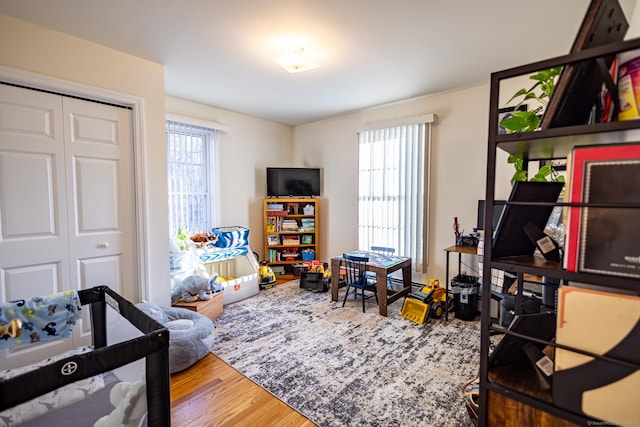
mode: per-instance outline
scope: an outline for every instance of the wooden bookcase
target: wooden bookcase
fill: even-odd
[[[272,266],[283,266],[286,277],[293,274],[292,265],[307,260],[317,259],[319,250],[318,232],[319,228],[318,219],[319,204],[316,198],[265,198],[264,203],[264,221],[263,225],[264,241],[264,259]]]
[[[498,135],[498,116],[501,81],[516,77],[529,75],[548,68],[592,61],[597,62],[600,58],[640,48],[640,38],[583,51],[495,73],[491,77],[485,218],[493,218],[493,209],[499,209],[503,206],[520,203],[495,199],[496,160],[498,151],[522,156],[525,163],[566,158],[576,146],[619,144],[640,141],[640,120],[634,120],[555,127],[532,132]],[[571,410],[556,403],[553,391],[557,386],[558,371],[554,371],[551,389],[541,387],[534,369],[528,361],[507,368],[491,365],[492,332],[502,332],[491,322],[489,308],[491,288],[487,286],[482,288],[482,331],[481,335],[479,421],[479,426],[514,426],[527,425],[556,426],[609,424],[612,420],[600,420],[586,414],[583,409]],[[630,293],[640,295],[640,283],[638,279],[607,274],[594,274],[582,271],[573,272],[563,268],[563,263],[548,261],[539,255],[497,258],[492,255],[493,225],[488,221],[485,231],[483,283],[491,283],[491,268],[510,272],[517,277],[518,294],[522,294],[525,273],[563,280],[567,286],[582,284],[599,286],[607,294]],[[533,333],[507,330],[504,335],[526,340],[559,349],[593,357],[597,366],[589,376],[598,377],[603,375],[605,363],[622,364],[636,373],[640,367],[633,354],[607,358],[582,347],[561,345],[555,339],[534,341]],[[556,206],[584,209],[599,206],[590,203],[556,202]],[[606,207],[617,209],[634,209],[640,213],[640,204],[616,203]],[[577,384],[571,396],[580,401],[583,391]],[[640,183],[634,182],[628,184],[632,193],[640,191]],[[542,205],[531,201],[530,206]],[[595,317],[599,313],[588,313]]]

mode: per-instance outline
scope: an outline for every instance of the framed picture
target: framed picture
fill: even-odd
[[[509,117],[516,111],[515,107],[506,107],[498,110],[498,135],[503,135],[507,134],[507,130],[499,124],[501,121]],[[527,111],[527,104],[523,104],[519,106],[518,111]]]

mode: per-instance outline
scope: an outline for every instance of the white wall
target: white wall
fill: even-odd
[[[266,180],[265,167],[270,166],[293,166],[293,132],[290,126],[242,114],[166,96],[166,112],[224,124],[231,129],[227,132],[220,132],[219,147],[221,186],[221,226],[241,225],[250,229],[250,245],[253,251],[258,252],[263,260],[263,201],[266,191]]]
[[[251,247],[262,255],[262,200],[265,193],[264,170],[265,166],[293,166],[320,167],[323,171],[323,194],[320,212],[321,240],[320,259],[324,260],[357,246],[357,130],[365,124],[428,113],[437,113],[441,122],[434,127],[430,249],[428,276],[444,280],[445,248],[454,243],[452,223],[456,215],[466,232],[476,223],[476,200],[484,198],[485,188],[489,99],[489,86],[484,86],[410,100],[370,109],[337,118],[299,126],[295,128],[245,115],[164,96],[164,66],[0,14],[0,65],[11,67],[141,97],[145,105],[143,148],[146,154],[146,201],[152,214],[148,219],[149,240],[146,244],[149,264],[149,281],[153,284],[150,299],[160,303],[169,302],[167,242],[165,238],[168,222],[166,211],[166,155],[164,129],[165,101],[169,112],[220,122],[230,127],[230,132],[221,134],[222,220],[223,225],[244,225],[251,228]],[[506,165],[506,154],[498,157],[497,197],[506,198],[512,169]],[[640,11],[633,11],[630,34],[638,35]]]
[[[164,127],[164,70],[163,66],[61,33],[0,14],[0,65],[39,74],[142,98],[144,103],[143,130],[145,137],[141,144],[146,156],[146,167],[143,172],[146,183],[146,203],[151,214],[146,220],[148,239],[145,243],[148,264],[147,280],[150,285],[149,299],[159,303],[168,303],[170,299],[168,281],[168,241],[165,237],[168,226],[167,203],[166,157]]]
[[[356,248],[358,243],[357,224],[357,130],[368,124],[428,113],[436,113],[440,122],[433,127],[431,217],[429,247],[429,264],[427,276],[438,278],[444,285],[445,275],[445,253],[443,249],[454,244],[453,221],[456,216],[465,232],[470,232],[476,223],[477,200],[484,199],[485,189],[489,101],[489,86],[484,86],[415,99],[374,108],[332,119],[299,126],[294,129],[295,151],[294,162],[298,165],[321,167],[324,173],[324,182],[320,223],[322,227],[320,258],[326,260],[333,256]],[[497,180],[502,183],[500,192],[504,198],[508,193],[510,174],[504,156],[497,161],[505,164],[504,170],[500,169]],[[473,261],[464,259],[468,264]]]

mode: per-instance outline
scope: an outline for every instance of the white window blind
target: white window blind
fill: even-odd
[[[166,121],[166,136],[168,163],[169,216],[170,235],[174,236],[180,227],[185,227],[191,234],[209,231],[218,224],[219,208],[217,185],[217,147],[215,130],[199,126],[171,121]]]
[[[367,251],[373,246],[382,246],[393,247],[398,255],[411,257],[416,271],[425,273],[427,264],[427,252],[426,248],[428,225],[428,160],[430,141],[430,123],[412,123],[380,129],[360,131],[359,138],[359,248]]]

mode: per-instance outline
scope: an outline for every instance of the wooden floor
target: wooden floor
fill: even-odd
[[[315,427],[314,423],[241,374],[216,356],[210,353],[187,370],[171,375],[171,425],[175,427],[190,426],[196,427],[211,426],[221,427],[228,426],[268,426]]]

